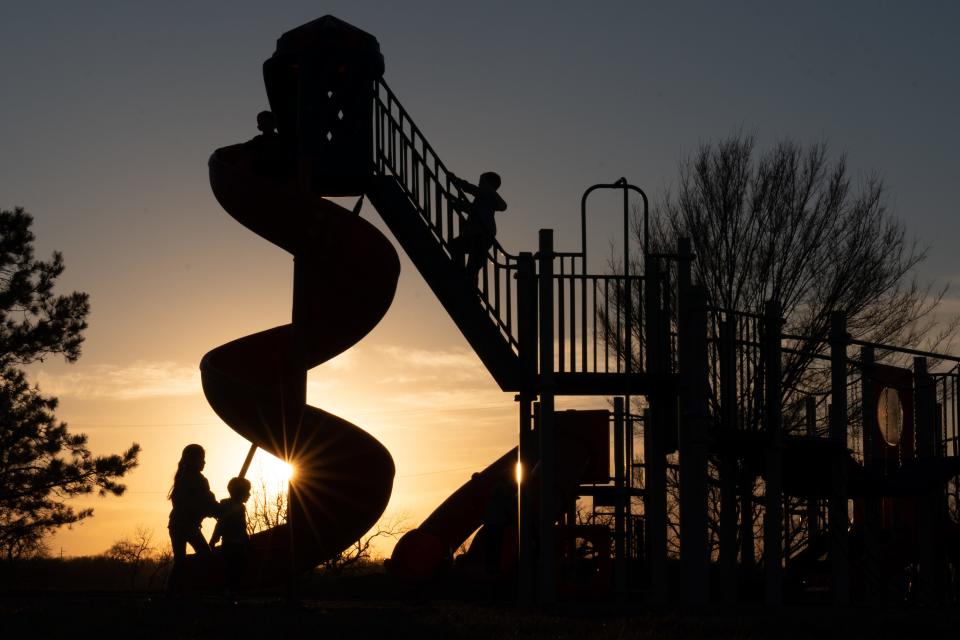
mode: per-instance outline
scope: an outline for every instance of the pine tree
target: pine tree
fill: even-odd
[[[65,503],[68,498],[91,493],[121,495],[126,487],[117,481],[138,464],[139,445],[134,444],[120,455],[94,456],[88,449],[86,435],[69,433],[66,423],[56,420],[57,399],[41,395],[39,388],[28,383],[23,367],[53,354],[74,363],[80,356],[90,299],[86,293],[74,292],[68,295],[54,295],[55,279],[64,271],[63,256],[57,251],[48,262],[34,259],[32,217],[21,208],[0,211],[0,553],[9,559],[41,551],[45,537],[59,527],[78,522],[93,515],[92,508],[76,509]]]

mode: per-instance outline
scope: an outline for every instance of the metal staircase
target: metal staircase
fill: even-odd
[[[455,204],[464,199],[464,195],[452,182],[450,173],[384,81],[379,78],[374,103],[374,147],[375,173],[366,192],[370,200],[471,346],[504,391],[517,391],[522,383],[517,330],[517,274],[520,261],[495,242],[477,284],[468,281],[464,271],[451,258],[450,241],[460,233],[465,219]]]
[[[644,308],[643,275],[586,274],[585,252],[556,252],[542,248],[538,254],[510,255],[495,241],[477,284],[469,281],[451,257],[450,242],[459,235],[465,218],[457,205],[465,196],[453,182],[451,174],[382,77],[375,80],[373,107],[373,145],[374,173],[365,192],[467,340],[504,391],[516,391],[535,384],[537,343],[536,326],[528,331],[526,340],[521,340],[521,323],[536,322],[537,308],[549,304],[556,322],[553,340],[555,383],[558,393],[577,394],[639,393],[649,391],[651,379],[642,355],[631,372],[619,347],[633,339],[642,354],[648,336],[642,326],[633,322],[641,316],[627,313],[628,322],[604,327],[597,318],[608,316],[629,299]],[[549,280],[553,298],[548,302],[533,280]],[[531,270],[531,289],[520,291],[524,263]],[[597,187],[635,190],[625,182]],[[668,282],[658,280],[651,285],[657,290],[668,288]],[[658,306],[669,306],[658,294]]]

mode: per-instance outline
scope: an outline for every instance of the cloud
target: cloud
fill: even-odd
[[[425,381],[429,377],[423,376],[419,376],[404,374],[400,374],[383,377],[377,380],[378,384],[391,386],[394,385],[398,385],[413,384]],[[436,378],[436,376],[430,376],[429,378]]]
[[[71,397],[83,399],[104,399],[127,400],[173,396],[187,396],[201,393],[200,373],[197,366],[167,361],[155,362],[138,361],[128,365],[114,365],[108,364],[84,366],[78,371],[66,373],[51,373],[39,370],[36,379],[43,393],[61,397]]]
[[[476,368],[479,364],[478,360],[470,351],[461,349],[455,350],[439,350],[415,349],[394,345],[380,346],[378,350],[391,358],[419,366],[450,368]]]
[[[401,393],[393,394],[390,398],[391,403],[399,407],[432,409],[437,410],[465,410],[474,411],[478,409],[499,409],[512,406],[511,396],[497,390],[473,390],[469,389],[449,390],[434,389],[410,393]]]
[[[307,386],[307,396],[308,404],[313,404],[312,398],[322,397],[323,394],[332,392],[340,386],[340,379],[328,377],[327,378],[313,379],[315,378],[308,379]]]
[[[88,400],[95,399],[129,400],[162,397],[188,396],[202,393],[201,378],[198,366],[170,361],[137,361],[126,365],[109,364],[91,365],[79,364],[71,367],[69,372],[55,373],[41,369],[33,376],[44,393],[58,397],[70,397]],[[319,380],[311,380],[309,384],[315,392],[328,389],[335,384],[335,379],[322,379],[331,372],[342,373],[353,370],[357,367],[356,348],[338,356],[316,368]]]
[[[470,380],[489,380],[489,374],[477,357],[470,350],[434,350],[409,348],[395,345],[378,347],[378,351],[389,359],[392,363],[403,367],[402,371],[388,374],[379,381],[383,383],[396,384],[411,384],[437,380],[460,383]]]
[[[354,347],[323,363],[316,368],[317,371],[329,371],[344,372],[356,369],[358,354],[363,350],[359,347]]]

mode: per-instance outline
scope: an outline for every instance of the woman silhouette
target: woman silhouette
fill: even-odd
[[[206,517],[215,517],[218,512],[218,504],[206,478],[201,473],[205,465],[205,451],[199,444],[189,444],[183,450],[172,486],[167,496],[172,502],[172,510],[170,514],[168,528],[171,540],[174,561],[170,578],[170,590],[178,590],[178,581],[176,577],[186,556],[186,546],[188,542],[199,556],[208,556],[212,553],[210,548],[200,529],[201,522]]]

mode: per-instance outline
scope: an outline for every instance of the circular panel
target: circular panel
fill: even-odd
[[[903,424],[903,411],[898,392],[894,389],[887,387],[881,390],[878,396],[877,415],[879,430],[886,443],[891,446],[899,445]]]

